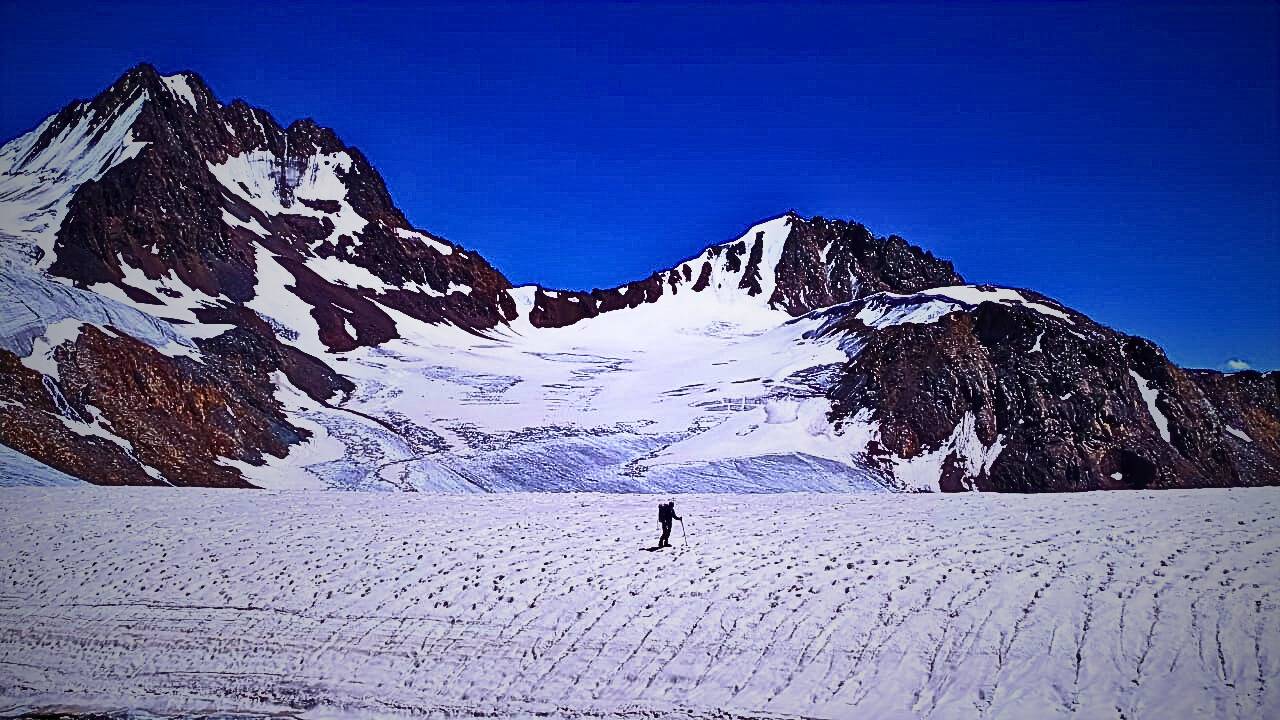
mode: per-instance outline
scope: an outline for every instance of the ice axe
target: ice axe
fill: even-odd
[[[685,531],[685,527],[681,518],[679,521],[681,525],[682,531],[683,541],[683,545],[686,546],[688,545],[687,536],[687,532]]]

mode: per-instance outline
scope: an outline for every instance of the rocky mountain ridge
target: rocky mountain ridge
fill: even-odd
[[[951,264],[895,236],[878,238],[861,225],[788,212],[642,280],[589,292],[514,286],[480,255],[410,225],[366,156],[309,119],[285,126],[240,100],[224,105],[193,72],[165,76],[142,64],[90,101],[74,102],[0,151],[0,442],[53,470],[96,483],[249,486],[305,485],[449,490],[594,489],[634,491],[831,489],[1050,490],[1280,483],[1280,405],[1276,374],[1181,371],[1149,342],[1116,332],[1033,292],[965,285]]]
[[[697,256],[642,279],[618,287],[588,292],[535,290],[529,319],[535,327],[560,327],[607,312],[632,308],[683,292],[736,296],[795,315],[884,291],[909,292],[939,286],[964,283],[950,263],[895,236],[878,238],[860,224],[815,217],[806,219],[793,211],[756,225],[740,239],[711,246]]]

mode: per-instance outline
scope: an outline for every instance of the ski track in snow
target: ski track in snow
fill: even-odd
[[[1277,616],[1280,491],[1269,489],[1097,493],[1043,496],[834,494],[692,495],[679,500],[692,545],[656,553],[655,502],[642,496],[515,494],[462,496],[76,488],[8,488],[0,497],[0,712],[58,707],[77,712],[129,709],[166,715],[220,711],[333,717],[404,716],[430,717],[755,718],[1280,717],[1280,624]]]

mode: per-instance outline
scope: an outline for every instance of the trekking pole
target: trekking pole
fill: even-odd
[[[681,527],[682,529],[683,543],[686,547],[688,545],[687,536],[687,532],[685,531],[685,527],[682,519],[680,519]]]

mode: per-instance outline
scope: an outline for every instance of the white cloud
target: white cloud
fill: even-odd
[[[1252,369],[1251,363],[1239,358],[1231,358],[1226,361],[1225,366],[1228,369],[1234,371],[1239,371]]]

